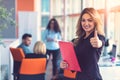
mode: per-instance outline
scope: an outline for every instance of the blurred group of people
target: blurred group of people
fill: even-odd
[[[56,80],[58,77],[58,75],[60,71],[60,62],[61,58],[60,51],[59,47],[58,42],[59,41],[62,39],[61,35],[61,31],[58,23],[56,19],[52,18],[49,22],[47,27],[45,31],[44,32],[44,37],[43,41],[37,41],[34,46],[33,50],[32,52],[29,48],[30,43],[31,44],[32,39],[32,35],[27,33],[22,36],[22,42],[18,47],[18,48],[22,48],[25,54],[25,57],[28,58],[47,58],[47,64],[50,57],[51,58],[52,55],[52,59],[53,71],[52,69],[53,75],[52,80]]]
[[[110,60],[113,64],[115,62],[116,58],[116,53],[117,45],[117,41],[112,39],[111,37],[109,40],[108,38],[105,42],[105,46],[107,49],[107,53],[108,51],[107,55],[109,55]]]

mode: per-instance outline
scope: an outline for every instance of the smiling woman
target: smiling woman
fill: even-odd
[[[81,15],[78,21],[77,30],[76,32],[77,38],[73,44],[75,44],[75,46],[74,47],[78,62],[81,68],[81,71],[83,72],[77,72],[76,76],[76,80],[103,80],[100,73],[99,69],[98,64],[99,59],[102,52],[101,52],[104,45],[105,39],[104,34],[104,30],[102,29],[102,25],[100,23],[100,18],[98,12],[93,8],[85,8],[81,13]],[[68,63],[64,61],[62,61],[60,66],[64,69],[68,67]],[[65,80],[67,80],[66,78]]]

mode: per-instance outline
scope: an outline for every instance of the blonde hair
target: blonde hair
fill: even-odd
[[[104,32],[102,23],[99,13],[93,8],[85,8],[82,12],[79,19],[77,24],[77,28],[76,35],[78,40],[85,35],[85,31],[83,29],[81,24],[82,16],[85,14],[89,14],[94,21],[95,23],[95,29],[97,30],[98,34],[105,36],[103,35],[105,35]]]
[[[46,46],[43,42],[39,41],[37,41],[34,46],[34,49],[33,50],[35,54],[46,54]]]

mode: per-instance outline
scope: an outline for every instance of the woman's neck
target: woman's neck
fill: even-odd
[[[54,31],[54,28],[50,28],[51,31]]]
[[[93,30],[89,32],[84,33],[86,34],[85,35],[84,39],[88,37],[93,31]]]

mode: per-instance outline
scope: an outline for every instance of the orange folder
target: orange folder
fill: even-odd
[[[70,70],[77,71],[81,72],[81,69],[78,63],[76,55],[74,49],[72,42],[69,42],[59,41],[60,51],[61,51],[62,59],[68,63],[68,68],[66,69]]]

